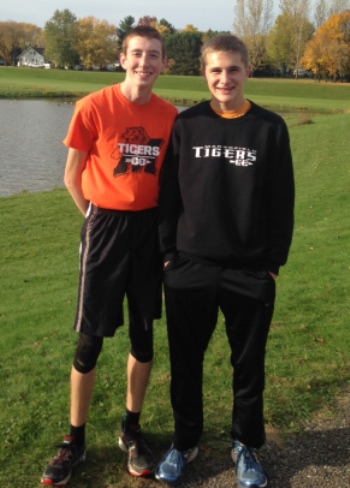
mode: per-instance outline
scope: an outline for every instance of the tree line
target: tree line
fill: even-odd
[[[320,79],[324,78],[350,80],[350,0],[317,0],[311,17],[311,0],[280,0],[278,16],[274,16],[274,0],[236,0],[233,9],[233,32],[244,39],[249,49],[253,76],[266,75],[313,74]],[[43,29],[32,24],[10,21],[0,22],[0,55],[7,65],[15,64],[17,56],[29,47],[45,48],[45,58],[58,68],[71,67],[78,64],[88,69],[95,67],[102,68],[117,61],[123,39],[131,28],[140,24],[152,25],[160,31],[164,38],[168,59],[167,73],[182,75],[200,75],[199,59],[201,46],[206,39],[221,32],[209,30],[204,32],[190,24],[181,29],[176,29],[169,21],[152,16],[141,17],[137,22],[134,17],[128,16],[121,20],[118,26],[91,16],[78,19],[69,9],[56,10]]]

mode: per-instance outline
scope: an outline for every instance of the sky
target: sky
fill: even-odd
[[[130,15],[134,17],[136,22],[141,17],[147,15],[157,17],[158,21],[164,18],[177,29],[182,29],[188,24],[192,24],[201,31],[211,30],[220,31],[232,31],[235,0],[229,0],[123,0],[89,0],[19,0],[15,1],[3,0],[0,11],[0,21],[11,21],[31,23],[41,27],[53,16],[55,10],[69,9],[78,18],[93,16],[99,20],[105,20],[110,23],[118,26],[121,20]]]

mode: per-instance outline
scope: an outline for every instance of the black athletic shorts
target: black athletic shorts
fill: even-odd
[[[162,262],[159,250],[157,227],[157,209],[132,212],[101,209],[91,205],[81,231],[80,264],[80,274],[77,307],[74,330],[89,335],[104,337],[110,337],[114,335],[116,328],[123,324],[123,302],[126,295],[128,300],[131,343],[143,341],[152,342],[153,319],[161,317],[161,288]]]

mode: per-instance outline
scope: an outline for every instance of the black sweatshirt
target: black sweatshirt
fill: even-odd
[[[280,266],[286,262],[291,242],[293,229],[294,183],[289,137],[285,122],[280,116],[251,102],[251,109],[243,116],[236,119],[225,119],[214,113],[208,101],[181,112],[175,122],[172,139],[163,168],[159,205],[161,249],[166,259],[178,251],[193,260],[230,267],[262,268],[277,274]]]

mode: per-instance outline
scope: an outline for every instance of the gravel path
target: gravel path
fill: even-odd
[[[269,477],[268,488],[350,488],[350,389],[334,403],[331,417],[317,417],[311,422],[303,426],[298,436],[292,436],[283,441],[274,432],[268,432],[266,446],[259,452],[259,457]],[[199,457],[189,465],[183,481],[177,488],[237,488],[236,480],[230,458],[230,449],[229,442],[227,438],[210,440],[210,445],[201,443]],[[153,479],[133,479],[130,485],[130,476],[126,475],[125,482],[118,483],[118,488],[158,488],[165,486]]]
[[[282,443],[273,433],[268,434],[268,441],[266,445],[260,452],[260,459],[269,476],[268,488],[350,488],[350,391],[335,403],[333,418],[320,418],[304,426],[302,435]],[[181,484],[181,488],[207,487],[212,488],[236,488],[236,483],[230,460],[226,459],[212,466],[209,455],[206,463],[201,463],[200,472],[195,462],[191,467],[185,481]]]

